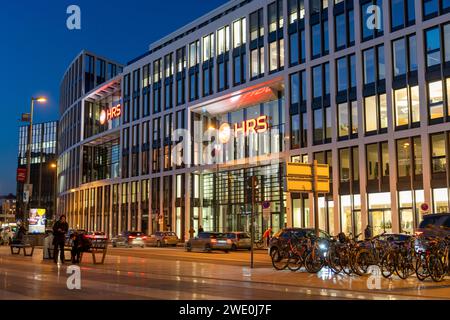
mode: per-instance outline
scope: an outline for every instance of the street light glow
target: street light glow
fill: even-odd
[[[43,97],[40,97],[32,99],[36,101],[36,102],[43,103],[47,102],[47,98]]]

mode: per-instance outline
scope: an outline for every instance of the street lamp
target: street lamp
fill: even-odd
[[[30,186],[31,172],[31,152],[33,121],[34,108],[34,104],[35,102],[40,103],[44,103],[48,100],[44,97],[32,97],[31,100],[31,105],[30,112],[28,137],[27,150],[27,172],[26,176],[27,178],[26,180],[27,190],[30,191],[29,184]],[[28,219],[28,214],[25,209],[24,215],[25,223],[27,223]],[[30,198],[33,194],[28,194],[28,205],[30,202]]]
[[[54,190],[53,209],[53,214],[51,218],[53,220],[57,215],[56,210],[57,212],[57,165],[56,163],[52,163],[51,162],[50,167],[54,172]]]

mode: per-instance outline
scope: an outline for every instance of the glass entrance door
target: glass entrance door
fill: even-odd
[[[372,228],[373,232],[373,236],[375,236],[383,233],[384,232],[388,233],[392,233],[392,226],[391,211],[389,210],[371,210],[369,213],[369,223]]]

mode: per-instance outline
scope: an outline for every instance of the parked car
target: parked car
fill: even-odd
[[[139,247],[144,248],[145,246],[145,242],[148,238],[144,233],[135,231],[127,231],[120,234],[116,237],[112,238],[111,242],[113,247],[125,247],[129,248],[134,247]]]
[[[416,235],[424,237],[439,237],[444,238],[450,235],[450,213],[445,213],[441,214],[435,214],[425,215],[422,221],[419,226],[415,231]]]
[[[166,232],[158,231],[160,232],[155,232],[155,234],[150,235],[145,242],[146,245],[149,246],[163,247],[166,246],[176,246],[179,241],[179,239],[177,235],[173,232]]]
[[[227,238],[231,240],[232,242],[232,250],[235,251],[240,249],[244,249],[251,250],[251,236],[244,232],[229,232],[227,233],[226,234]]]
[[[271,239],[269,244],[268,253],[270,257],[277,250],[284,248],[287,246],[289,239],[294,237],[299,238],[310,237],[308,236],[315,237],[315,229],[311,228],[285,228],[277,232]],[[319,230],[320,233],[319,238],[325,240],[324,243],[331,240],[331,236],[323,230]]]
[[[195,249],[199,249],[205,251],[210,252],[214,250],[223,251],[227,254],[232,248],[232,244],[233,244],[231,240],[227,238],[226,234],[222,233],[212,232],[202,232],[204,233],[199,233],[198,237],[193,238],[187,241],[186,246],[186,251],[190,252]]]

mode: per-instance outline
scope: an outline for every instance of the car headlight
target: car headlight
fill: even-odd
[[[326,250],[327,248],[328,247],[324,244],[319,244],[319,248],[322,250]]]

